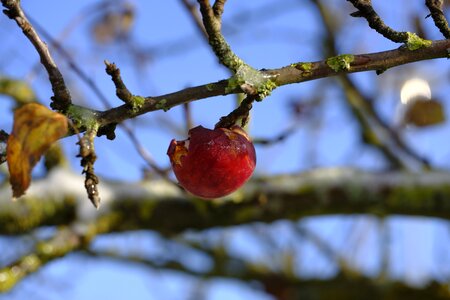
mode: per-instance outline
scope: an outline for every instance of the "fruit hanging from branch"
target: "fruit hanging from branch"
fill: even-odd
[[[225,196],[233,192],[243,185],[250,177],[254,170],[256,163],[256,153],[252,142],[244,130],[238,126],[232,126],[230,129],[226,128],[217,128],[213,130],[208,129],[201,126],[197,126],[189,131],[189,139],[181,141],[172,140],[169,146],[167,153],[169,157],[176,177],[183,188],[192,194],[199,197],[209,199]]]

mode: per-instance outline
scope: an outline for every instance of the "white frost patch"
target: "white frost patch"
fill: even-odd
[[[63,200],[63,196],[70,196],[75,198],[78,204],[78,219],[86,221],[96,218],[100,214],[107,212],[111,202],[120,199],[136,199],[150,197],[171,197],[182,196],[178,188],[163,180],[156,180],[149,182],[139,182],[135,183],[117,182],[100,179],[98,187],[101,200],[100,210],[96,210],[88,198],[84,185],[84,175],[75,173],[70,170],[62,168],[56,168],[50,172],[46,178],[32,181],[30,188],[26,192],[25,197],[35,197],[40,198],[43,202],[47,198],[55,200],[59,199]],[[10,185],[5,185],[0,191],[0,205],[15,205],[12,201],[12,193]],[[21,201],[21,197],[19,199],[15,201]]]

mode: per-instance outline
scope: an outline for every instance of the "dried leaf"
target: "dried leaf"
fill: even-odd
[[[19,197],[24,194],[26,190],[30,185],[32,169],[50,146],[54,142],[66,135],[68,130],[67,118],[63,115],[52,111],[42,105],[34,103],[30,103],[23,106],[15,111],[13,130],[8,139],[7,146],[7,159],[10,176],[10,182],[12,186],[14,198]]]
[[[426,99],[418,99],[414,100],[407,106],[403,122],[406,124],[413,125],[419,127],[423,127],[440,124],[444,122],[446,118],[444,110],[442,105],[439,101]]]

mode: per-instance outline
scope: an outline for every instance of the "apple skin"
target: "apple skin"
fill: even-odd
[[[176,177],[183,188],[192,194],[201,198],[210,199],[222,197],[227,195],[233,192],[243,185],[251,176],[256,165],[256,154],[253,144],[244,130],[238,126],[233,126],[229,129],[225,128],[217,128],[213,130],[208,129],[201,126],[198,126],[189,130],[189,138],[180,142],[173,139],[170,143],[167,153],[170,159],[172,167]]]

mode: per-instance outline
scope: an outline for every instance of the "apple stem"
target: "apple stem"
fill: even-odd
[[[215,128],[229,128],[236,124],[241,119],[241,127],[245,127],[248,121],[249,113],[252,108],[252,104],[256,99],[258,95],[247,95],[242,101],[239,106],[227,115],[220,118],[219,122],[216,123]]]

